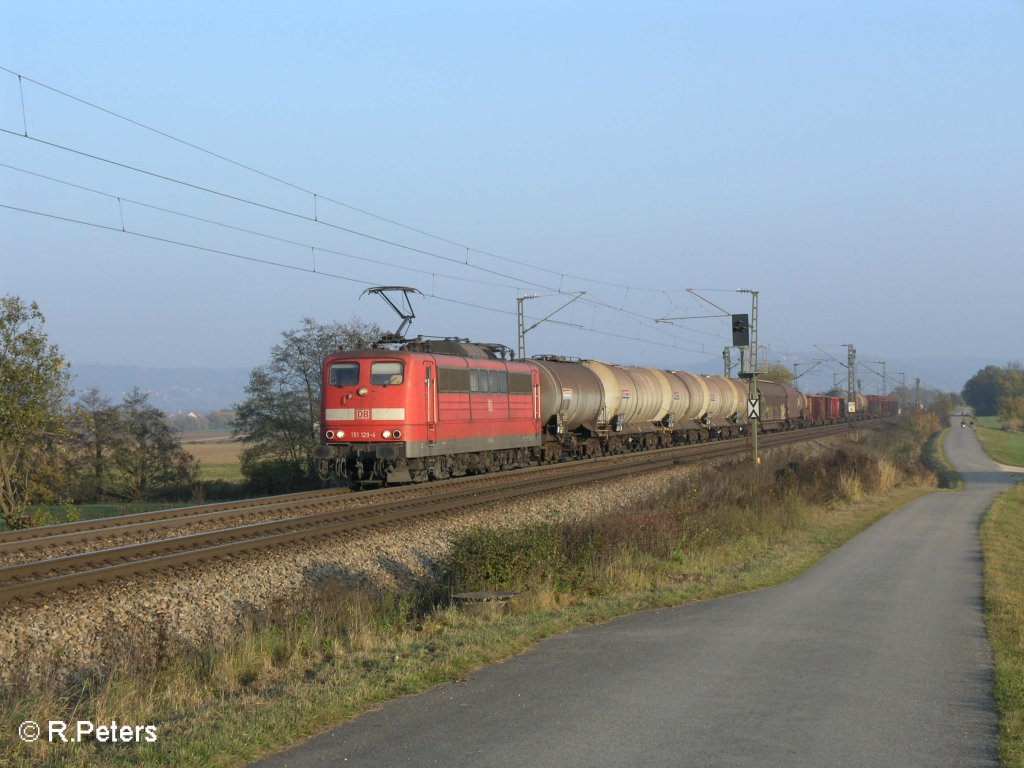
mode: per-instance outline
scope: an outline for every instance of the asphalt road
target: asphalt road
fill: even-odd
[[[991,654],[982,621],[982,559],[978,536],[980,520],[995,496],[1013,483],[1011,477],[983,455],[971,430],[959,430],[958,422],[946,441],[947,456],[965,473],[965,491],[929,495],[892,514],[833,553],[808,573],[782,586],[700,604],[637,615],[559,636],[508,662],[485,669],[462,682],[403,699],[257,764],[263,768],[330,766],[464,766],[468,768],[567,766],[782,766],[882,768],[997,765]]]

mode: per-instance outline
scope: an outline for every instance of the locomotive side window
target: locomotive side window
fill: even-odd
[[[330,368],[330,385],[339,387],[350,386],[354,386],[359,383],[360,367],[358,362],[342,362],[332,364]]]
[[[443,393],[470,392],[470,373],[466,368],[438,367],[438,373],[439,391]]]
[[[528,395],[532,394],[532,379],[529,373],[523,373],[513,372],[508,374],[509,394],[524,394]]]
[[[469,370],[470,392],[475,392],[486,391],[485,389],[481,391],[479,371],[474,369]]]
[[[404,377],[404,363],[396,361],[388,361],[386,362],[373,362],[371,368],[371,384],[388,386],[389,385],[399,385],[403,383]]]

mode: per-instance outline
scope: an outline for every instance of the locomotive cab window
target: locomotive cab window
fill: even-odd
[[[337,387],[354,386],[359,384],[360,367],[358,362],[342,362],[332,364],[330,368],[330,384]]]
[[[397,361],[388,361],[386,362],[374,362],[371,367],[371,384],[387,386],[402,384],[404,379],[404,363]]]

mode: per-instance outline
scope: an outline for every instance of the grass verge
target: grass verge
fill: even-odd
[[[1024,433],[1007,431],[1003,426],[1001,421],[992,417],[978,419],[976,431],[978,439],[986,453],[995,461],[1007,465],[1024,467]]]
[[[389,699],[456,679],[483,665],[516,655],[546,636],[637,611],[692,602],[778,584],[809,568],[828,552],[891,511],[935,487],[917,465],[918,448],[903,442],[895,448],[824,451],[807,459],[779,452],[759,468],[743,462],[728,468],[705,468],[688,476],[662,497],[605,518],[466,533],[454,542],[448,556],[436,564],[436,578],[405,594],[384,594],[338,586],[290,600],[230,645],[199,652],[188,658],[162,658],[158,648],[135,648],[131,659],[113,660],[105,671],[78,680],[12,686],[0,702],[0,753],[11,765],[82,766],[235,766],[329,727]],[[19,722],[52,719],[156,725],[159,741],[134,745],[20,743],[15,736]],[[465,590],[511,588],[523,594],[506,607],[460,610],[450,604],[451,593]]]
[[[939,488],[952,489],[959,489],[963,487],[962,477],[950,464],[945,454],[944,447],[944,438],[949,429],[934,432],[927,440],[922,451],[922,462],[937,475]]]
[[[999,715],[999,746],[1000,764],[1008,768],[1024,768],[1024,618],[1024,484],[1004,493],[991,508],[982,526],[981,537],[985,555],[985,607],[987,631],[995,656],[995,694]]]
[[[182,502],[164,502],[122,502],[52,505],[35,505],[28,510],[36,525],[49,525],[113,517],[185,506]],[[0,530],[8,530],[4,524]]]

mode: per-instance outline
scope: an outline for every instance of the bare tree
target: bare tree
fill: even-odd
[[[128,499],[141,500],[171,493],[186,494],[196,473],[196,460],[182,448],[178,436],[166,422],[161,411],[149,403],[148,396],[136,387],[131,390],[117,409],[119,418],[111,455],[111,470],[113,486],[119,494]]]
[[[302,327],[282,332],[282,342],[272,348],[270,361],[252,370],[246,390],[247,399],[237,407],[235,431],[247,445],[243,455],[243,471],[252,480],[260,471],[260,465],[277,464],[288,477],[286,485],[312,481],[316,477],[313,453],[317,442],[314,425],[319,419],[321,391],[321,368],[324,358],[338,349],[361,349],[381,335],[380,327],[354,318],[347,323],[321,324],[310,318],[304,318]]]
[[[118,408],[111,403],[110,399],[102,396],[96,387],[88,389],[76,403],[71,414],[72,436],[68,446],[69,462],[79,483],[78,495],[82,498],[99,501],[105,501],[111,493],[113,455],[117,445],[120,432],[120,414]]]

